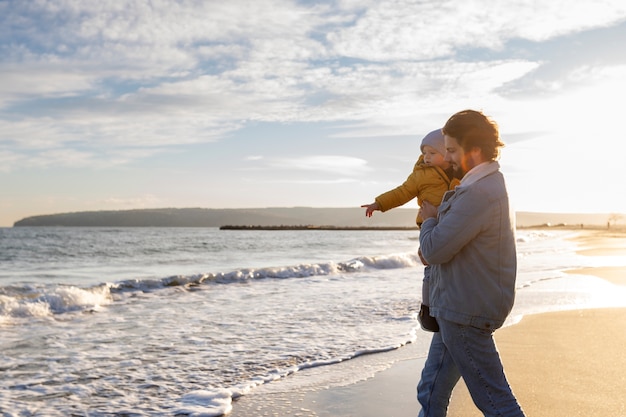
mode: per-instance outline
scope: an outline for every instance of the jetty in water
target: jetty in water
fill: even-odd
[[[350,231],[355,230],[390,230],[388,231],[419,230],[416,226],[411,227],[383,226],[334,226],[330,225],[326,226],[308,225],[276,225],[272,226],[250,225],[225,225],[218,228],[221,230],[346,230]]]

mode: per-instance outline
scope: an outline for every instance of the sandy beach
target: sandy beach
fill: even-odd
[[[546,313],[526,317],[518,324],[498,330],[495,335],[509,381],[527,416],[538,417],[575,417],[579,416],[626,417],[626,356],[623,352],[626,341],[626,308],[605,308]],[[419,409],[415,396],[415,389],[423,363],[423,359],[403,361],[365,381],[345,387],[326,390],[307,395],[304,409],[311,409],[318,417],[403,417],[416,416]],[[598,230],[580,231],[575,239],[581,248],[579,253],[589,255],[626,256],[626,233]],[[453,392],[448,417],[478,417],[482,415],[472,402],[462,381]],[[626,258],[623,266],[590,268],[568,271],[572,273],[593,275],[621,286],[626,285]]]

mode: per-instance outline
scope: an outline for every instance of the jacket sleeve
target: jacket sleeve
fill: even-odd
[[[431,264],[440,264],[447,263],[481,232],[483,225],[488,223],[491,212],[489,208],[490,202],[488,197],[478,190],[468,192],[457,190],[454,196],[440,205],[437,219],[431,218],[423,222],[420,234],[420,246],[423,257]]]
[[[376,197],[375,200],[379,205],[382,212],[398,207],[408,202],[417,196],[419,191],[419,186],[423,172],[419,167],[419,162],[416,163],[412,172],[407,178],[403,184]]]

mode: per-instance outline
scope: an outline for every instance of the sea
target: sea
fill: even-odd
[[[416,319],[420,304],[423,267],[417,255],[419,230],[221,230],[217,228],[142,228],[18,227],[0,229],[0,414],[4,416],[186,416],[203,417],[237,413],[238,401],[265,386],[286,387],[287,392],[345,384],[368,375],[374,369],[344,368],[339,364],[356,363],[361,356],[376,357],[376,370],[391,366],[395,357],[387,352],[409,352],[426,357],[431,333],[422,331]],[[516,306],[505,325],[513,325],[525,315],[551,311],[626,305],[625,289],[593,276],[565,273],[571,268],[624,265],[624,257],[578,255],[575,230],[521,230],[517,231],[518,271]]]

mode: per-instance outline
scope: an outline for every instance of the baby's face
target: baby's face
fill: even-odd
[[[432,166],[437,166],[445,169],[450,165],[444,159],[444,155],[440,154],[436,149],[426,144],[423,148],[424,161],[427,165]]]

